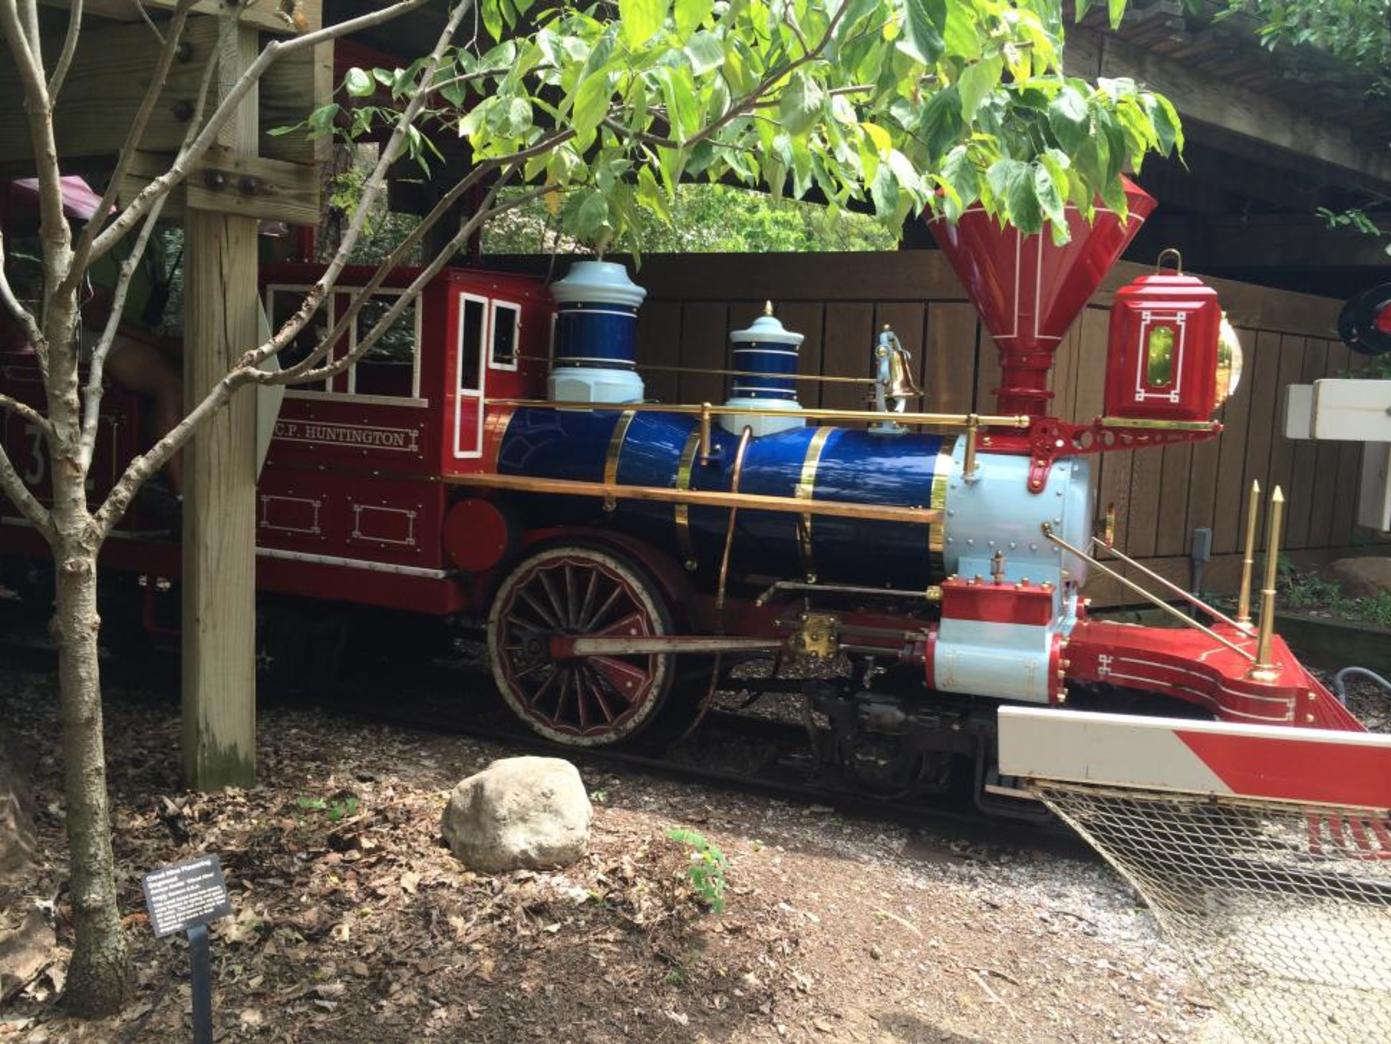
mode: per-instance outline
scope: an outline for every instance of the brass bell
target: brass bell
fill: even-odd
[[[889,378],[887,393],[890,397],[901,398],[921,398],[924,394],[923,390],[917,385],[910,367],[911,355],[901,344],[895,336],[888,354]]]

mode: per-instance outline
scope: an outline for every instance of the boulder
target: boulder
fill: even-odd
[[[524,868],[537,869],[569,866],[586,852],[593,809],[578,771],[570,762],[555,758],[524,756],[496,760],[482,771],[461,781],[452,792],[443,816],[442,832],[453,854],[471,868],[488,874]]]
[[[1327,566],[1320,572],[1323,578],[1337,583],[1348,597],[1374,597],[1380,593],[1391,592],[1391,557],[1377,557],[1369,556],[1338,559]]]

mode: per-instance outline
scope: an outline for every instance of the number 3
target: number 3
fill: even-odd
[[[22,476],[25,482],[32,486],[37,486],[43,482],[46,472],[46,466],[42,434],[37,425],[30,423],[25,426],[25,432],[31,443],[30,461],[27,469]]]

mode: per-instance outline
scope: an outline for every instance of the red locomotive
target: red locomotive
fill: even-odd
[[[932,792],[970,769],[982,805],[999,807],[994,745],[996,709],[1003,703],[1124,709],[1136,703],[1229,721],[1361,728],[1278,639],[1252,625],[1246,596],[1235,620],[1202,606],[1208,621],[1165,630],[1091,620],[1079,591],[1109,541],[1093,532],[1092,454],[1216,436],[1210,417],[1240,372],[1212,290],[1181,273],[1140,280],[1116,297],[1104,416],[1082,426],[1048,417],[1048,377],[1056,344],[1155,204],[1132,184],[1128,219],[1101,209],[1092,224],[1070,209],[1070,243],[1003,230],[979,208],[934,230],[1000,346],[1003,374],[995,416],[802,410],[796,398],[798,336],[769,315],[732,335],[732,396],[725,405],[646,402],[633,344],[643,293],[617,264],[580,261],[551,288],[532,278],[472,269],[445,270],[372,350],[331,382],[288,390],[276,416],[262,416],[268,441],[257,501],[259,590],[485,622],[490,665],[505,701],[538,734],[575,746],[678,738],[698,721],[727,669],[749,656],[830,661],[842,667],[800,688],[844,771],[876,793]],[[134,509],[103,553],[107,571],[176,579],[180,552]],[[141,444],[141,401],[114,391],[106,397],[97,497]],[[273,326],[286,318],[320,269],[293,263],[264,269],[265,308]],[[0,502],[0,565],[46,558],[44,543]],[[6,417],[3,442],[36,490],[44,491],[43,458],[17,418]],[[416,273],[404,270],[387,279],[332,353],[346,353]],[[0,357],[0,388],[30,402],[41,393],[31,357],[14,350]],[[370,273],[350,270],[286,363],[321,337]],[[879,351],[889,373],[897,347],[887,331]]]

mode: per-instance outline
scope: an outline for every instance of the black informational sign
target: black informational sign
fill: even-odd
[[[151,925],[157,938],[204,925],[231,914],[231,906],[219,858],[215,853],[190,861],[161,868],[145,875],[142,884]]]

